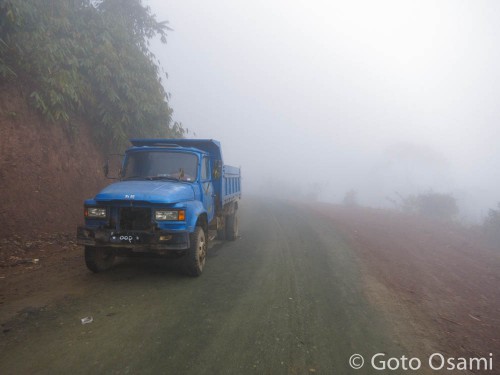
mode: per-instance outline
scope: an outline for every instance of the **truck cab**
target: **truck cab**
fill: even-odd
[[[87,267],[94,272],[101,272],[111,267],[116,256],[175,257],[182,258],[183,269],[188,275],[199,276],[202,272],[205,264],[209,230],[213,230],[219,239],[235,240],[238,235],[238,203],[241,197],[241,169],[223,165],[220,143],[214,140],[167,139],[133,139],[131,148],[126,151],[119,174],[118,181],[106,187],[93,198],[84,202],[84,225],[77,228],[77,242],[84,246]]]

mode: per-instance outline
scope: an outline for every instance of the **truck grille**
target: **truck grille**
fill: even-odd
[[[120,208],[120,226],[121,230],[147,230],[152,227],[151,216],[151,208],[129,207],[124,208]]]

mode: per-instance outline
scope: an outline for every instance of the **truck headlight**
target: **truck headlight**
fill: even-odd
[[[85,207],[84,214],[85,218],[94,218],[105,219],[107,216],[107,210],[106,208],[98,207]]]
[[[158,221],[184,221],[185,219],[185,210],[158,210],[156,211],[155,212],[155,219]]]

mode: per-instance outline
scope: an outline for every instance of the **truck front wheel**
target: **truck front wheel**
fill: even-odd
[[[95,273],[101,272],[107,270],[112,267],[114,262],[115,256],[112,251],[104,248],[88,246],[85,246],[85,259],[86,265],[88,269]]]
[[[202,227],[197,226],[192,234],[190,234],[190,246],[184,259],[184,270],[187,275],[196,277],[201,275],[206,261],[207,245],[205,233]]]

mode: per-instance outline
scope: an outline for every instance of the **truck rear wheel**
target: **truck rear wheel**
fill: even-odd
[[[232,241],[236,240],[238,236],[239,232],[239,221],[238,216],[236,208],[235,211],[231,214],[226,217],[226,239]]]
[[[206,261],[207,245],[205,233],[202,227],[197,226],[192,234],[190,234],[190,246],[185,257],[184,262],[184,270],[187,275],[196,277],[201,275]]]
[[[99,247],[85,246],[85,262],[88,269],[95,273],[102,272],[107,270],[112,267],[115,259],[114,253],[110,250],[103,248]]]
[[[223,225],[217,228],[217,236],[216,238],[221,241],[224,241],[226,238],[226,224],[225,220],[222,220]],[[219,220],[218,218],[217,220]]]
[[[222,240],[222,241],[226,239],[226,235],[225,224],[221,229],[217,229],[217,235],[216,239],[218,240]]]

